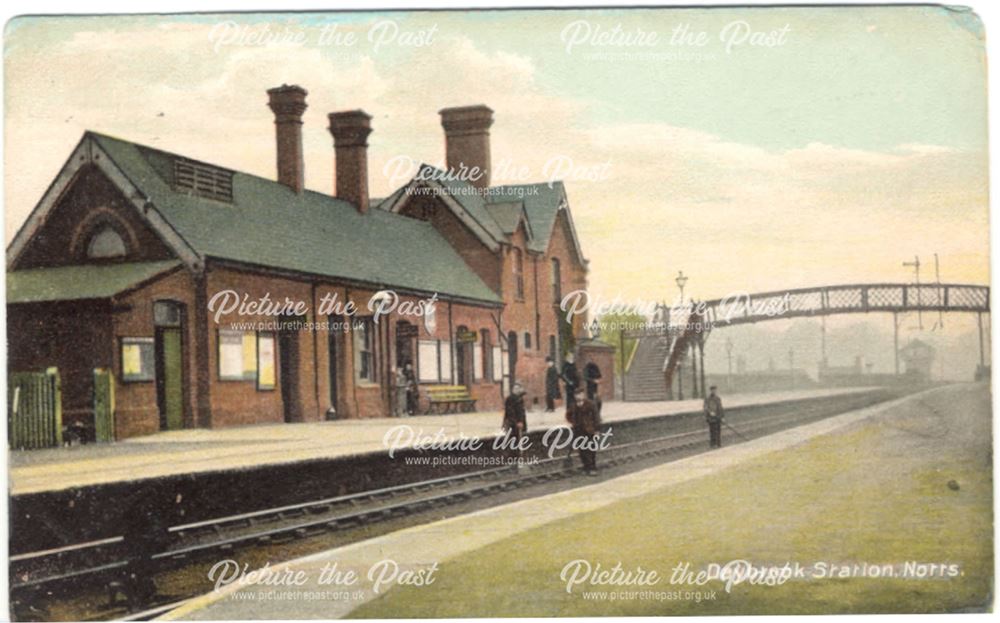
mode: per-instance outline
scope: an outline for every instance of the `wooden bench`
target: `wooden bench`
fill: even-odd
[[[448,386],[434,386],[426,388],[429,401],[428,413],[441,413],[474,411],[476,401],[471,395],[467,387],[459,385],[452,385]]]

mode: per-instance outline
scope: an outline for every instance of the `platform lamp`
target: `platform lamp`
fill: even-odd
[[[684,301],[684,288],[689,278],[683,274],[683,271],[679,271],[675,281],[680,291],[680,302],[683,307]]]
[[[589,327],[590,334],[592,339],[596,340],[600,338],[601,334],[601,329],[600,324],[596,318],[595,318]]]

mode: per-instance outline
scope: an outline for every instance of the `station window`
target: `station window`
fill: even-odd
[[[372,317],[357,318],[353,326],[355,361],[355,366],[357,381],[377,383],[377,371],[375,344],[376,344],[375,327]]]
[[[491,336],[489,329],[481,329],[482,358],[483,356],[482,367],[483,372],[481,378],[488,380],[493,380],[493,349]]]
[[[126,254],[126,246],[124,241],[120,235],[110,226],[105,226],[94,234],[90,239],[87,246],[87,257],[91,259],[105,260],[123,258]]]
[[[512,264],[515,281],[515,293],[518,300],[524,300],[524,289],[523,253],[520,248],[515,247],[513,250],[513,257]]]
[[[562,300],[561,277],[561,271],[560,260],[557,258],[551,258],[551,274],[553,303],[557,304]]]

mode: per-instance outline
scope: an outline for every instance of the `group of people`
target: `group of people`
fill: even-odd
[[[599,387],[602,376],[600,368],[593,362],[587,362],[581,379],[573,354],[568,353],[561,369],[557,368],[553,357],[546,357],[545,400],[547,412],[555,412],[556,401],[566,395],[566,409],[565,416],[578,442],[572,445],[578,448],[584,471],[589,475],[597,475],[595,443],[591,443],[600,432],[602,403]],[[418,388],[412,364],[408,362],[402,367],[394,370],[395,399],[393,403],[393,415],[397,417],[417,414]],[[527,434],[527,426],[525,402],[525,387],[515,380],[504,405],[503,429],[518,441]],[[710,447],[715,448],[721,447],[721,431],[724,415],[721,399],[716,392],[716,386],[712,386],[702,406],[709,430]]]
[[[582,381],[572,353],[566,356],[561,370],[557,369],[553,358],[547,357],[545,390],[546,412],[555,412],[555,401],[562,398],[560,382],[566,397],[566,419],[572,430],[576,441],[573,445],[579,448],[579,452],[584,471],[591,476],[597,476],[596,459],[596,437],[600,431],[601,423],[600,413],[602,404],[599,391],[599,384],[602,377],[599,367],[591,361],[585,366]],[[505,399],[503,426],[505,431],[519,441],[527,432],[526,412],[524,402],[525,389],[521,383],[513,382],[510,395]]]
[[[560,381],[564,384],[568,408],[577,390],[581,388],[581,378],[575,363],[575,358],[571,352],[566,357],[561,370],[557,370],[553,357],[546,357],[546,377],[545,390],[546,412],[555,412],[555,401],[562,398],[560,391]],[[600,408],[601,400],[598,389],[602,375],[599,367],[593,362],[588,362],[584,368],[583,379],[585,386],[585,394],[587,399],[596,403]]]

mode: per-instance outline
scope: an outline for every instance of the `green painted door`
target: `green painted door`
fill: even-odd
[[[163,328],[161,341],[162,349],[162,369],[163,373],[162,386],[163,395],[162,400],[162,408],[164,413],[165,429],[170,430],[177,430],[183,428],[183,402],[181,333],[179,328]]]
[[[114,423],[114,377],[110,370],[98,368],[94,370],[94,404],[95,426],[95,437],[97,442],[110,442],[115,440]]]

